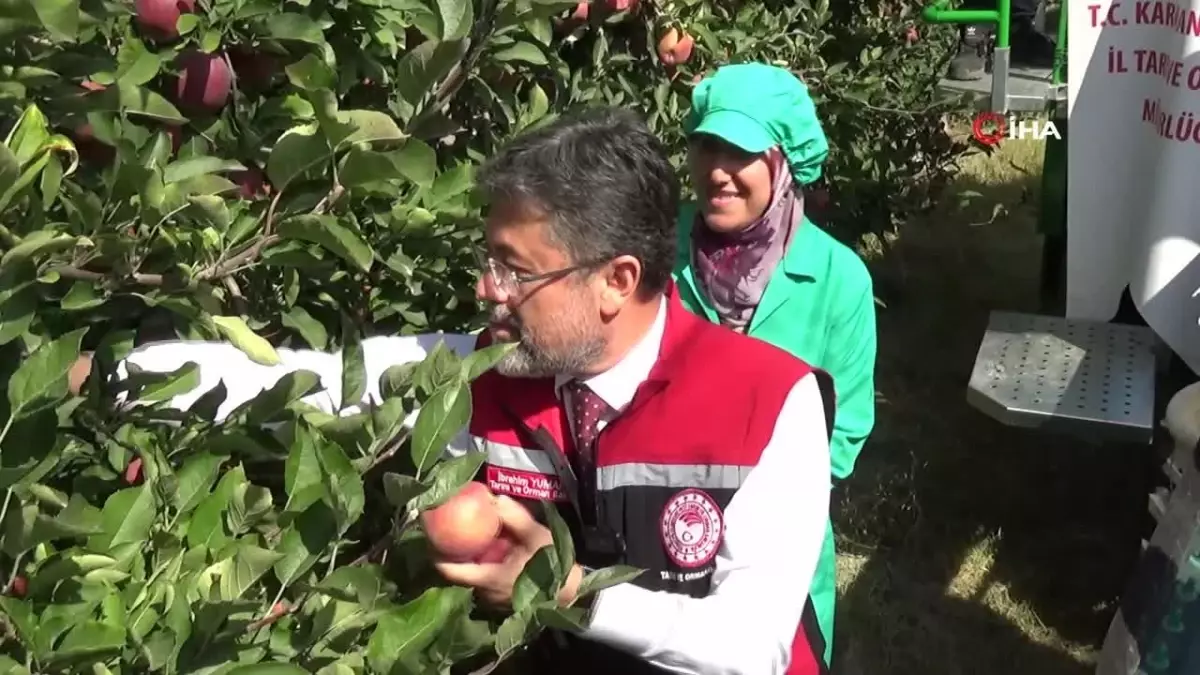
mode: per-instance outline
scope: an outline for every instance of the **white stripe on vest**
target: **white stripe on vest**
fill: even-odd
[[[626,487],[659,487],[676,489],[693,488],[712,490],[737,490],[753,467],[732,465],[659,464],[653,463],[625,463],[598,468],[597,490],[613,490]],[[543,450],[509,445],[473,435],[472,442],[476,449],[487,454],[489,486],[495,491],[514,496],[537,499],[562,499],[553,462]],[[555,497],[534,495],[546,495],[560,493]]]

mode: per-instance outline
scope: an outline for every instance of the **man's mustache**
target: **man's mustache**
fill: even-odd
[[[502,324],[516,328],[520,328],[520,322],[507,306],[500,305],[493,308],[488,316],[491,323]]]

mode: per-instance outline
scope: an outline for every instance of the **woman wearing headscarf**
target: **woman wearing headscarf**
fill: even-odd
[[[834,480],[847,478],[874,423],[875,308],[871,277],[860,257],[805,217],[803,187],[818,179],[829,148],[805,84],[787,70],[763,64],[741,64],[722,67],[695,87],[688,126],[691,176],[698,201],[682,208],[679,231],[681,237],[676,275],[683,303],[693,312],[784,349],[832,376],[838,398],[830,450]],[[812,590],[816,619],[826,643],[826,662],[832,653],[836,558],[830,525]]]

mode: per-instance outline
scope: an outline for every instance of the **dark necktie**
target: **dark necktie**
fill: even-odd
[[[599,424],[602,418],[613,410],[587,385],[573,379],[564,386],[569,396],[568,403],[571,407],[576,452],[574,457],[580,486],[581,497],[585,503],[591,503],[594,496],[595,484],[595,442],[599,432]]]

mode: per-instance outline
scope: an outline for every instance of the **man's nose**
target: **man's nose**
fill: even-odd
[[[506,303],[509,299],[509,295],[492,283],[488,281],[486,274],[482,274],[477,281],[475,288],[476,296],[477,300],[482,303],[489,303],[498,305]]]

